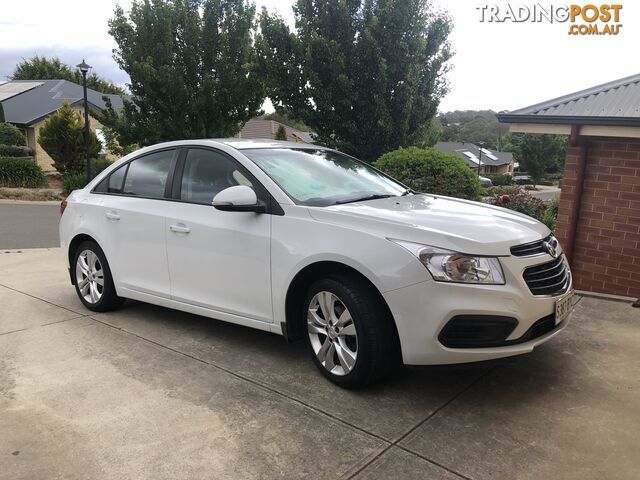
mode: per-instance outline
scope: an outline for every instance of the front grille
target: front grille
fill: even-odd
[[[551,234],[545,238],[532,242],[524,244],[511,247],[511,251],[512,255],[520,257],[529,256],[540,255],[548,252],[544,247],[544,242],[552,243],[556,243],[557,241]]]
[[[562,255],[556,259],[545,263],[529,267],[524,270],[523,277],[533,295],[557,295],[566,292],[570,283],[570,273],[566,266]]]

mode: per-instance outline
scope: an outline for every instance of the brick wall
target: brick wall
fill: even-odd
[[[588,137],[580,139],[586,144],[586,165],[581,204],[578,214],[578,224],[572,258],[572,267],[575,289],[635,297],[640,297],[640,139],[621,138]],[[581,147],[568,147],[563,184],[559,208],[556,233],[563,246],[568,244],[568,233],[571,211],[577,203],[576,193],[578,169]]]

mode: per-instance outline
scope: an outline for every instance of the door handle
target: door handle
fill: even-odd
[[[175,225],[170,225],[170,230],[176,233],[183,233],[187,234],[191,232],[190,228],[189,228],[182,224],[179,224]]]
[[[115,221],[120,220],[120,216],[117,212],[111,211],[105,212],[105,214],[107,219]]]

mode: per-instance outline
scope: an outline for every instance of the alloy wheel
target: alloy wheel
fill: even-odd
[[[320,291],[312,298],[308,308],[307,321],[307,327],[311,345],[317,358],[326,370],[335,375],[344,376],[351,372],[355,365],[357,359],[358,345],[356,328],[351,315],[344,303],[333,293],[326,291]]]
[[[98,303],[103,295],[104,287],[104,272],[98,256],[91,250],[83,250],[77,258],[76,265],[76,280],[79,292],[83,298],[87,303],[94,304]]]

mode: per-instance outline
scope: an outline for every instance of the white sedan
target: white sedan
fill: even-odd
[[[81,190],[74,191],[61,206],[60,239],[67,254],[70,276],[82,303],[93,312],[118,308],[126,297],[280,334],[290,341],[304,339],[318,368],[330,380],[344,387],[359,387],[385,376],[398,364],[443,364],[485,360],[525,353],[557,334],[568,322],[571,310],[572,281],[568,264],[557,241],[543,224],[525,215],[481,203],[414,192],[366,164],[334,150],[295,143],[230,139],[181,141],[146,147],[120,159]]]

